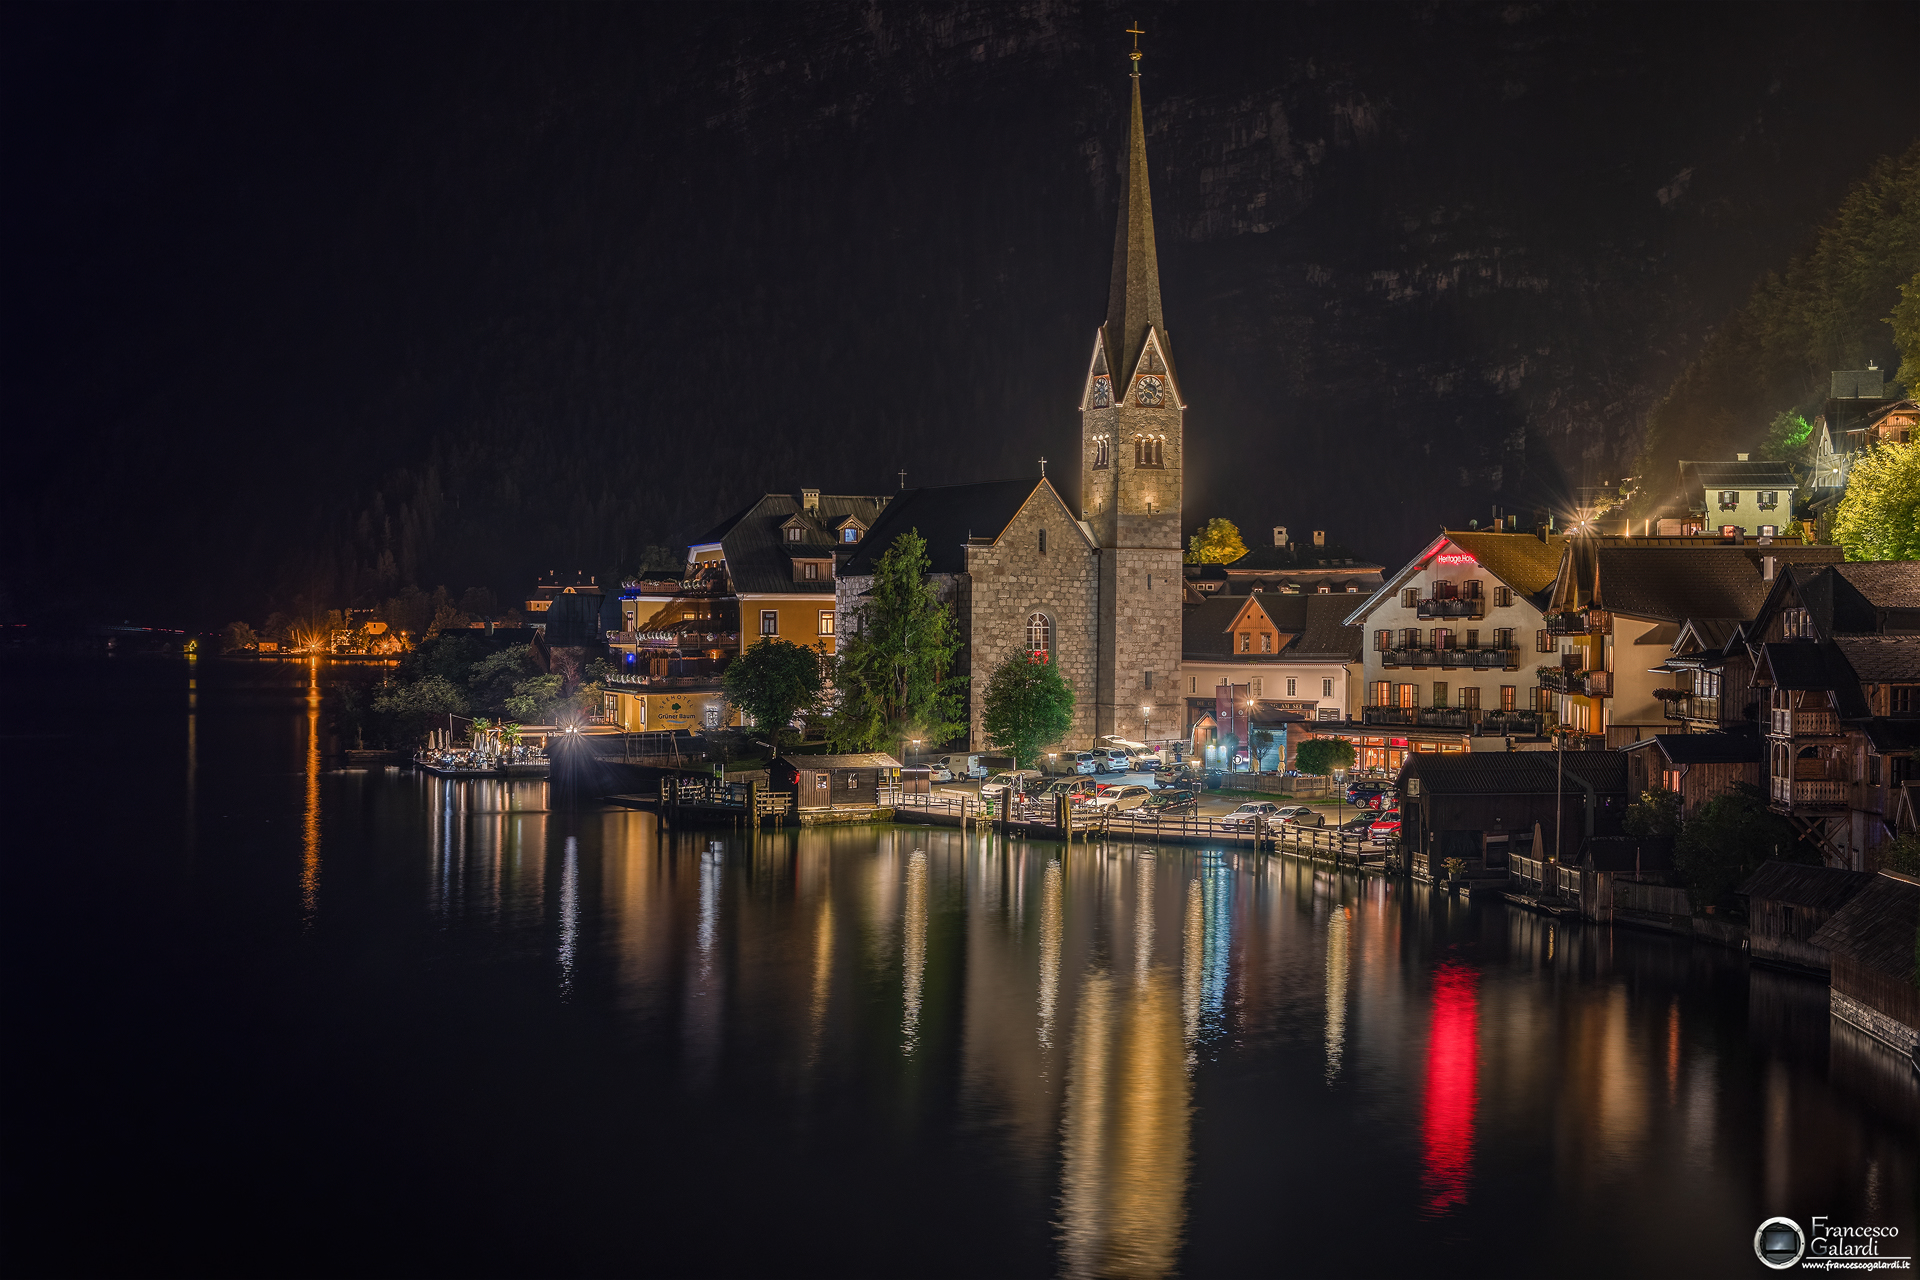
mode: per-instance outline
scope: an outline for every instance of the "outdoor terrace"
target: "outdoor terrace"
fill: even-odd
[[[1449,647],[1444,649],[1393,649],[1381,651],[1382,666],[1390,668],[1418,668],[1518,670],[1519,650],[1480,646],[1472,648]]]

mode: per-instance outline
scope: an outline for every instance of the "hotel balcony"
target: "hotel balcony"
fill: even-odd
[[[1417,616],[1422,619],[1479,619],[1485,616],[1486,599],[1446,598],[1442,599],[1424,599],[1417,602],[1416,609]]]
[[[1482,736],[1538,736],[1543,726],[1537,713],[1521,712],[1486,711],[1478,708],[1411,708],[1373,706],[1362,708],[1362,724],[1372,725],[1451,730]]]
[[[1676,721],[1702,721],[1718,723],[1720,719],[1720,700],[1718,696],[1696,695],[1674,690],[1654,690],[1654,696],[1663,702],[1663,711],[1666,719]]]
[[[1839,737],[1844,734],[1836,714],[1830,711],[1775,708],[1770,711],[1770,733],[1774,736],[1794,738]]]
[[[1495,711],[1482,712],[1482,718],[1473,730],[1476,735],[1493,736],[1540,737],[1544,730],[1544,719],[1539,713],[1526,711]]]
[[[1540,687],[1559,693],[1590,697],[1612,697],[1612,673],[1604,670],[1583,671],[1562,666],[1543,666],[1538,669]]]
[[[1381,651],[1382,667],[1395,668],[1411,667],[1415,668],[1438,667],[1447,669],[1518,670],[1519,650],[1483,647],[1469,648],[1450,647],[1446,649],[1397,649]]]
[[[1770,781],[1771,807],[1779,811],[1794,813],[1827,813],[1844,812],[1850,808],[1846,791],[1847,785],[1844,781],[1827,779],[1792,779],[1774,776]]]
[[[1551,635],[1564,636],[1589,635],[1603,635],[1611,633],[1610,615],[1603,610],[1584,610],[1586,611],[1548,614],[1545,618],[1547,632]]]

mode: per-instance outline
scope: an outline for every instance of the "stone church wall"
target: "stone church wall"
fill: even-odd
[[[1047,615],[1053,622],[1054,661],[1076,693],[1075,718],[1061,749],[1083,749],[1093,742],[1097,668],[1097,625],[1098,557],[1050,487],[1039,489],[993,545],[969,547],[965,624],[971,642],[970,749],[988,746],[982,724],[985,685],[992,672],[1011,654],[1025,651],[1027,620],[1034,611]],[[1039,551],[1039,534],[1046,529],[1047,551]]]

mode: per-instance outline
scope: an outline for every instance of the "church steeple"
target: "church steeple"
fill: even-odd
[[[1167,342],[1162,314],[1145,141],[1138,56],[1136,52],[1131,82],[1131,111],[1126,180],[1122,189],[1115,243],[1105,335],[1108,367],[1115,377],[1123,381],[1132,374],[1142,352],[1149,329],[1158,330],[1163,350]]]

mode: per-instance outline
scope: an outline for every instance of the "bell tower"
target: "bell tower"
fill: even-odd
[[[1106,322],[1096,335],[1082,399],[1082,512],[1099,546],[1099,657],[1094,721],[1096,734],[1164,738],[1182,733],[1179,675],[1183,589],[1181,542],[1184,410],[1162,314],[1145,144],[1136,30],[1126,176],[1121,192]]]

